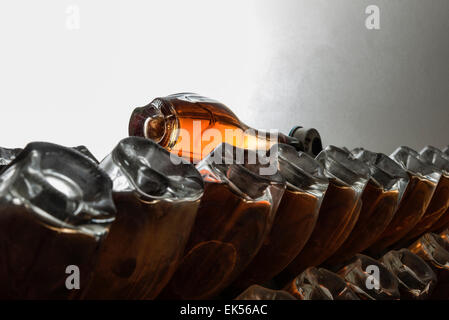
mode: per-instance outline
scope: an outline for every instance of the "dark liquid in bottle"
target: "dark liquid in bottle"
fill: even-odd
[[[226,184],[205,182],[205,191],[198,212],[196,221],[189,241],[185,251],[185,255],[173,277],[161,295],[162,299],[206,299],[215,297],[241,273],[257,253],[270,229],[274,219],[274,214],[270,202],[248,200],[234,192]]]
[[[0,261],[0,299],[77,299],[81,297],[89,284],[101,240],[93,235],[62,228],[48,227],[35,214],[24,207],[0,205],[0,250],[2,257]],[[66,273],[66,268],[72,265],[77,266],[79,270],[80,290],[68,290],[66,286],[66,279],[71,275]]]
[[[250,284],[263,283],[269,280],[285,268],[299,253],[309,238],[315,226],[318,215],[318,209],[319,201],[317,197],[305,192],[291,189],[287,189],[284,194],[276,214],[273,226],[263,245],[254,259],[235,283],[234,285],[241,288],[247,287]]]
[[[410,179],[409,183],[405,191],[400,204],[392,220],[384,232],[380,236],[376,242],[368,249],[374,254],[380,254],[383,250],[399,241],[411,231],[421,219],[427,208],[437,184],[409,173]]]
[[[433,229],[433,227],[440,219],[447,210],[449,205],[449,176],[445,175],[442,175],[438,183],[434,193],[430,202],[422,218],[414,228],[404,239],[412,239],[417,237],[429,230]]]
[[[182,256],[195,219],[199,201],[183,201],[173,202],[158,200],[147,202],[139,198],[132,192],[114,194],[114,199],[117,209],[116,218],[104,243],[87,297],[91,299],[154,299],[166,285],[173,274]]]
[[[358,199],[357,193],[353,188],[340,184],[334,180],[330,180],[329,186],[323,199],[316,225],[308,241],[297,257],[280,273],[277,279],[281,283],[287,283],[298,275],[308,267],[320,265],[336,251],[349,235],[355,225],[359,215],[361,203]]]
[[[386,228],[391,221],[395,213],[399,194],[398,190],[386,191],[370,179],[361,195],[362,206],[358,220],[350,235],[344,243],[331,258],[327,260],[326,264],[333,265],[343,262],[372,245]]]

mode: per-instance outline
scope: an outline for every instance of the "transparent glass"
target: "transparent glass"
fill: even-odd
[[[411,245],[410,244],[409,250],[419,256],[432,266],[436,270],[438,275],[441,272],[449,272],[449,243],[442,238],[438,235],[433,233],[427,233],[422,236]]]
[[[382,263],[367,256],[360,254],[356,254],[343,268],[338,271],[338,274],[344,278],[346,282],[350,283],[353,290],[362,300],[399,300],[400,296],[399,285],[398,281],[395,275],[390,272]],[[368,269],[368,266],[376,267],[379,271],[378,283],[378,287],[376,287],[374,274]],[[367,278],[372,277],[373,281]],[[366,286],[368,282],[371,286]]]
[[[0,262],[0,299],[67,299],[82,298],[89,283],[99,250],[109,229],[109,224],[114,220],[115,208],[112,198],[112,183],[108,176],[91,161],[73,149],[47,143],[38,142],[28,144],[4,170],[0,176],[0,241],[3,245]],[[66,268],[73,265],[78,267],[80,277],[79,290],[69,290],[66,286],[67,273]]]
[[[438,283],[432,295],[431,299],[449,299],[449,242],[447,242],[447,238],[442,237],[436,234],[430,232],[423,235],[410,246],[409,250],[419,256],[430,265],[436,274],[438,279]]]
[[[440,171],[434,167],[426,164],[419,159],[419,154],[412,149],[402,146],[395,150],[390,157],[398,163],[408,173],[410,180],[405,191],[398,208],[391,222],[375,243],[370,247],[370,251],[373,255],[377,255],[390,246],[402,239],[416,226],[423,216],[431,200],[441,175]]]
[[[427,146],[420,151],[420,158],[427,163],[436,167],[442,172],[441,176],[433,196],[426,211],[421,220],[410,234],[408,238],[414,238],[422,234],[427,231],[440,231],[449,225],[449,156],[447,156],[438,149],[431,146]]]
[[[201,176],[192,164],[184,163],[175,164],[171,161],[173,155],[155,143],[147,139],[135,137],[131,137],[122,140],[99,165],[113,180],[113,196],[117,209],[117,216],[103,245],[87,296],[88,299],[152,299],[157,296],[172,276],[180,260],[194,222],[201,197],[203,193],[203,184]]]
[[[287,188],[279,205],[272,228],[264,243],[256,256],[234,284],[235,287],[244,288],[252,284],[263,283],[271,279],[285,268],[299,253],[309,238],[316,224],[321,203],[328,186],[328,179],[324,176],[323,169],[320,163],[305,153],[296,151],[293,147],[281,143],[278,147],[278,166],[279,172],[287,182]]]
[[[286,286],[286,290],[299,299],[306,300],[313,298],[321,300],[328,300],[329,297],[333,300],[359,300],[358,296],[354,293],[349,284],[346,283],[344,279],[337,274],[323,268],[310,267],[308,268]]]
[[[248,150],[244,151],[226,144],[222,144],[218,147],[207,157],[197,165],[205,183],[205,191],[199,208],[195,225],[186,248],[184,257],[175,274],[160,297],[168,299],[206,299],[215,297],[225,288],[231,284],[248,265],[255,256],[262,245],[271,228],[275,214],[285,188],[285,181],[276,169],[273,174],[265,175],[260,174],[261,168],[269,165],[264,156],[257,157],[256,163],[250,163],[249,159],[253,159],[253,152]],[[244,154],[243,162],[236,161],[236,154]]]
[[[22,149],[16,148],[12,149],[8,148],[4,148],[0,147],[0,171],[11,162],[11,161],[15,159],[18,154],[22,151]]]
[[[299,150],[306,150],[305,143],[280,133],[272,137],[269,133],[264,132],[253,129],[242,123],[230,109],[218,101],[192,93],[179,93],[156,99],[146,106],[137,108],[132,113],[129,124],[129,135],[145,137],[158,143],[166,149],[195,163],[204,158],[210,152],[222,143],[227,143],[239,148],[255,150],[260,149],[268,150],[275,144],[279,142],[291,144]],[[309,150],[318,153],[321,149],[321,142],[316,132],[313,148],[311,142]]]
[[[357,148],[352,151],[353,156],[362,161],[369,166],[371,175],[361,197],[362,206],[358,220],[354,228],[349,236],[340,248],[336,251],[334,255],[327,260],[326,264],[333,266],[346,261],[356,254],[362,252],[375,242],[391,221],[395,213],[399,203],[409,182],[409,178],[406,172],[395,162],[384,154],[371,152],[362,148]]]
[[[285,284],[293,279],[308,267],[313,266],[318,266],[335,253],[344,242],[354,227],[357,221],[361,207],[360,197],[369,179],[369,167],[361,161],[354,158],[350,152],[333,146],[328,146],[315,158],[324,166],[324,174],[329,180],[329,184],[320,208],[317,222],[312,234],[306,244],[300,252],[295,258],[276,278],[281,284]]]
[[[14,160],[23,149],[19,148],[7,149],[9,148],[1,148],[0,146],[0,171],[13,160]],[[81,145],[80,146],[74,147],[73,148],[89,158],[97,164],[99,163],[99,162],[91,152],[85,146]]]
[[[399,250],[393,250],[386,253],[380,260],[386,267],[391,272],[397,277],[399,283],[399,287],[401,295],[401,299],[417,299],[421,300],[429,298],[437,282],[437,278],[431,267],[420,257],[407,249],[404,248]]]

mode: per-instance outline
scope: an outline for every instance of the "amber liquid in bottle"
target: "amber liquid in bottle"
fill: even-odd
[[[331,266],[351,258],[357,253],[361,252],[375,242],[380,235],[386,228],[391,221],[395,213],[399,194],[398,190],[385,191],[382,187],[369,180],[361,196],[362,202],[362,206],[357,223],[350,235],[344,243],[330,259],[325,263]]]
[[[217,101],[190,93],[183,93],[155,99],[149,105],[135,109],[131,117],[129,125],[129,136],[139,136],[152,139],[168,150],[193,162],[197,162],[202,159],[220,144],[224,142],[239,148],[255,150],[260,149],[267,150],[277,142],[288,143],[300,149],[298,140],[280,133],[272,136],[268,133],[252,129],[239,121],[237,117],[228,107]]]
[[[175,271],[177,265],[183,256],[184,248],[195,220],[197,208],[200,200],[176,202],[162,201],[147,201],[137,198],[133,192],[114,193],[114,199],[117,209],[116,219],[112,225],[109,233],[100,252],[98,261],[86,299],[154,299],[166,285]]]
[[[254,257],[261,246],[273,222],[272,205],[267,201],[257,201],[247,200],[238,195],[225,184],[205,182],[205,191],[198,212],[194,227],[183,258],[170,282],[161,294],[161,299],[207,299],[215,297],[239,275]]]
[[[417,224],[420,221],[426,210],[436,187],[436,184],[409,173],[410,177],[410,181],[405,191],[400,204],[392,220],[384,232],[379,237],[369,250],[374,255],[380,254],[383,250],[399,241],[407,235]]]
[[[271,231],[257,255],[233,285],[239,288],[244,288],[252,284],[263,283],[269,280],[284,269],[299,253],[306,243],[310,236],[315,226],[318,216],[318,207],[320,203],[319,199],[315,196],[307,192],[291,189],[287,189],[284,193],[283,197],[277,211]]]
[[[449,205],[449,176],[443,174],[440,179],[430,202],[423,216],[419,222],[414,228],[406,237],[406,239],[412,239],[417,237],[429,230],[433,229],[434,225],[438,226],[440,219],[447,210]]]
[[[317,222],[312,234],[304,247],[296,258],[278,275],[277,280],[282,284],[289,282],[308,267],[320,265],[335,252],[346,239],[354,227],[360,213],[361,203],[358,199],[357,192],[351,187],[339,184],[337,181],[329,180],[329,186],[323,200],[319,213]]]

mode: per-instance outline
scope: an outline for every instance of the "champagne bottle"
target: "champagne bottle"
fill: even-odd
[[[155,99],[146,106],[136,108],[132,113],[129,124],[129,135],[145,137],[156,142],[168,150],[193,162],[197,162],[205,157],[221,143],[226,143],[242,149],[261,150],[269,150],[271,146],[279,142],[292,145],[299,151],[304,151],[316,156],[322,149],[321,139],[318,132],[314,129],[305,129],[301,127],[294,127],[291,131],[289,136],[275,132],[264,132],[253,129],[241,122],[233,112],[225,105],[215,100],[191,93],[181,93]]]

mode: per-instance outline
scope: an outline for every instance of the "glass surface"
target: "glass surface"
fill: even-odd
[[[17,157],[17,155],[24,149],[18,148],[9,149],[7,148],[1,148],[0,146],[0,171],[13,160]],[[80,152],[92,160],[97,164],[99,163],[98,161],[89,150],[85,146],[81,145],[81,146],[74,147],[72,148]]]
[[[234,287],[245,288],[252,284],[263,283],[271,279],[288,265],[299,253],[309,238],[315,226],[318,216],[319,209],[328,186],[328,180],[324,175],[322,165],[306,153],[296,151],[293,147],[280,143],[278,157],[278,168],[280,173],[285,179],[287,183],[287,188],[279,205],[272,228],[257,255],[246,269],[235,282]]]
[[[383,154],[371,152],[361,148],[357,148],[352,151],[353,156],[362,161],[369,166],[371,175],[361,197],[362,205],[359,217],[355,226],[351,233],[342,246],[338,249],[336,253],[326,261],[326,264],[333,266],[351,258],[354,255],[363,251],[375,242],[391,221],[409,181],[409,178],[406,172],[390,158]]]
[[[83,296],[88,285],[99,250],[108,231],[109,225],[114,219],[115,209],[111,193],[112,183],[108,176],[96,166],[93,162],[72,149],[48,143],[37,142],[28,144],[24,150],[6,167],[0,176],[0,241],[3,245],[0,262],[0,297],[10,299],[56,299],[79,298]],[[77,266],[80,276],[79,290],[67,290],[66,280],[69,275],[65,269],[70,266]]]
[[[353,291],[350,285],[346,283],[344,279],[337,274],[323,268],[310,267],[308,268],[286,286],[286,290],[288,291],[298,299],[305,300],[315,299],[320,300],[327,300],[330,298],[333,300],[359,300],[358,296]]]
[[[397,277],[401,294],[401,299],[428,299],[430,296],[437,282],[437,278],[431,267],[420,257],[409,250],[404,248],[404,249],[388,251],[380,260],[386,267],[389,270]]]
[[[431,200],[441,176],[441,172],[434,167],[428,165],[419,159],[419,154],[415,151],[407,147],[402,146],[395,150],[390,157],[398,163],[408,173],[410,180],[405,191],[398,208],[391,222],[375,243],[371,246],[369,251],[374,255],[377,255],[403,238],[416,226],[423,216]]]
[[[113,179],[113,195],[117,210],[117,217],[111,228],[108,236],[104,242],[87,296],[90,299],[153,299],[160,293],[173,274],[181,258],[196,216],[197,210],[203,191],[203,183],[200,175],[193,165],[185,163],[176,164],[172,163],[170,153],[152,141],[143,138],[131,137],[122,140],[111,153],[99,165]]]
[[[277,170],[271,175],[260,175],[260,170],[267,161],[263,156],[257,158],[256,163],[249,163],[254,152],[245,150],[243,162],[237,163],[235,156],[242,151],[229,145],[222,144],[196,166],[205,180],[205,192],[200,204],[194,228],[185,251],[184,257],[175,274],[160,297],[168,299],[204,299],[216,297],[222,290],[231,284],[248,265],[258,252],[270,230],[275,216],[276,211],[285,189],[285,181]]]
[[[1,148],[0,146],[0,170],[10,163],[11,161],[15,159],[18,154],[22,151],[22,149],[16,148],[12,149],[6,148]]]
[[[333,255],[350,234],[357,221],[361,207],[360,197],[369,179],[369,167],[361,161],[354,158],[350,152],[333,146],[328,146],[316,157],[317,161],[321,163],[324,168],[324,174],[329,180],[329,184],[321,205],[317,222],[312,234],[304,247],[298,255],[276,278],[281,284],[285,284],[293,279],[308,267],[313,266],[318,266],[328,258]]]
[[[427,163],[433,165],[441,170],[442,174],[431,201],[422,219],[411,233],[410,238],[418,236],[427,231],[440,231],[449,225],[449,156],[448,156],[436,148],[431,146],[427,146],[420,151],[420,158]]]
[[[275,144],[279,142],[292,144],[299,150],[304,150],[304,146],[296,139],[280,133],[274,137],[267,133],[250,128],[241,122],[233,112],[223,104],[215,100],[192,93],[180,93],[165,97],[157,98],[146,106],[137,108],[132,113],[129,124],[129,135],[145,137],[158,143],[166,149],[195,163],[207,156],[210,152],[222,143],[227,143],[239,148],[255,150],[257,149],[268,150]]]
[[[341,269],[337,273],[350,283],[355,293],[363,300],[397,300],[400,298],[399,285],[398,281],[395,275],[390,272],[382,263],[365,255],[357,254]],[[378,287],[376,287],[376,278],[374,273],[367,268],[372,267],[379,269],[377,281]],[[370,286],[367,285],[368,282]]]

